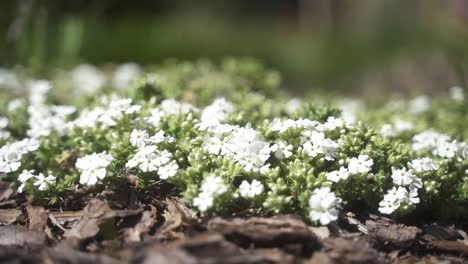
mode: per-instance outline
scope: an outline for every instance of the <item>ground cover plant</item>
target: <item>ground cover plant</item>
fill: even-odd
[[[193,217],[297,214],[308,224],[335,226],[347,211],[388,216],[385,221],[410,219],[421,224],[427,219],[457,223],[468,217],[468,110],[466,96],[462,88],[453,87],[449,96],[433,98],[423,95],[410,100],[398,98],[377,102],[312,94],[298,99],[281,90],[281,74],[251,59],[227,59],[218,64],[207,61],[185,62],[174,61],[144,69],[134,64],[125,64],[105,69],[83,64],[73,69],[52,71],[47,79],[37,79],[22,68],[0,70],[0,176],[32,204],[52,209],[70,207],[70,197],[80,193],[88,199],[102,195],[102,188],[117,189],[130,184],[137,191],[138,201],[154,195],[182,198],[180,203],[191,208]],[[219,222],[212,223],[211,228],[225,225]],[[87,206],[89,212],[97,202]]]

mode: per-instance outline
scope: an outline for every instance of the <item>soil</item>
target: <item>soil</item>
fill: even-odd
[[[137,189],[128,184],[126,189],[110,190],[98,185],[81,191],[64,198],[60,206],[46,207],[35,205],[19,194],[6,183],[0,183],[0,263],[307,263],[311,264],[320,263],[468,263],[468,236],[464,227],[433,223],[414,225],[399,223],[380,215],[369,214],[343,213],[337,222],[326,227],[313,227],[305,223],[300,217],[293,215],[261,216],[248,214],[219,217],[199,217],[175,196],[150,193],[139,194]]]

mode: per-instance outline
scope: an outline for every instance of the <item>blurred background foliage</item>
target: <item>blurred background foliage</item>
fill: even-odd
[[[104,67],[109,64],[133,61],[143,65],[159,64],[170,58],[186,60],[205,58],[219,61],[227,56],[245,56],[258,58],[268,66],[278,69],[283,73],[284,87],[297,94],[305,90],[325,91],[340,94],[373,96],[390,93],[413,95],[422,93],[437,94],[443,93],[454,84],[466,87],[468,63],[468,0],[433,1],[429,0],[404,1],[346,0],[241,0],[232,1],[184,0],[149,0],[135,1],[113,0],[5,0],[0,2],[0,28],[3,38],[0,42],[0,67],[23,65],[39,76],[47,74],[48,70],[58,67],[70,68],[79,63],[86,62],[96,64]]]

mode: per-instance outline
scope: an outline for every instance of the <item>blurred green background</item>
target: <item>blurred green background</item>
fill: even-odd
[[[468,0],[427,1],[419,0],[412,1],[396,0],[391,1],[359,0],[236,0],[229,1],[152,0],[134,1],[112,0],[93,1],[89,0],[0,0],[0,30],[2,37],[0,44],[0,67],[11,67],[18,64],[23,65],[39,76],[46,75],[49,69],[60,67],[69,68],[79,63],[86,62],[104,66],[110,63],[135,62],[143,65],[158,64],[170,58],[187,60],[206,58],[218,61],[227,56],[246,56],[258,58],[268,66],[280,70],[284,77],[284,87],[296,93],[306,90],[326,91],[339,94],[372,96],[380,94],[395,93],[406,95],[414,95],[422,93],[437,94],[445,93],[452,85],[466,86],[468,63]]]

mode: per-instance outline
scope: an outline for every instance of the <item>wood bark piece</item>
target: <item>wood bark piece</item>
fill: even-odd
[[[216,234],[205,234],[196,237],[177,241],[164,245],[157,244],[144,248],[132,255],[130,262],[133,263],[172,263],[170,264],[189,263],[205,264],[212,263],[244,263],[248,264],[263,263],[291,263],[280,258],[279,262],[272,261],[271,257],[254,251],[245,250],[226,240],[222,235]]]
[[[389,244],[392,246],[401,247],[399,248],[409,247],[414,244],[417,240],[419,235],[421,234],[421,230],[416,227],[397,223],[387,218],[373,215],[370,215],[370,219],[366,220],[365,224],[367,228],[369,236],[374,238],[384,246],[384,244]]]
[[[142,237],[142,235],[149,232],[151,228],[156,222],[156,214],[157,212],[155,207],[151,207],[151,211],[144,211],[138,223],[132,228],[130,228],[125,231],[124,238],[126,242],[136,242],[141,241]]]
[[[332,238],[328,238],[323,240],[324,246],[320,253],[325,253],[325,257],[323,254],[319,254],[317,258],[314,253],[311,263],[337,263],[362,264],[385,263],[386,261],[379,253],[378,251],[371,247],[368,243],[363,240],[355,239],[347,239],[339,237]]]
[[[456,241],[431,241],[426,247],[427,249],[432,250],[439,252],[452,253],[459,254],[464,257],[468,257],[468,246],[463,243]]]
[[[28,215],[29,225],[29,229],[40,231],[44,230],[47,224],[48,215],[44,207],[34,207],[30,205],[29,204],[26,208]]]
[[[436,224],[432,224],[430,225],[426,225],[422,227],[422,229],[424,233],[423,237],[424,239],[429,241],[440,240],[456,240],[462,237],[459,232],[455,229],[450,227],[446,227]]]
[[[15,223],[17,220],[22,214],[21,210],[13,209],[0,209],[0,224],[3,225],[9,225]]]
[[[269,218],[254,217],[247,219],[236,218],[231,220],[226,220],[219,218],[215,218],[208,222],[207,227],[209,231],[218,232],[222,234],[229,240],[245,248],[254,247],[258,248],[275,247],[281,248],[288,252],[295,254],[306,256],[310,256],[312,252],[318,250],[321,246],[319,239],[309,228],[306,224],[299,219],[292,216],[280,216]]]
[[[39,232],[28,229],[22,226],[12,225],[7,226],[0,226],[0,246],[44,246],[46,240],[46,236],[44,232]]]

